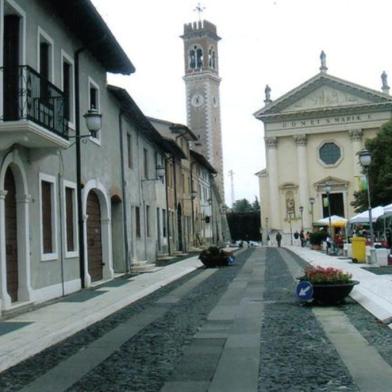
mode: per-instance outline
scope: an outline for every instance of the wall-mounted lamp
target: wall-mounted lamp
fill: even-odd
[[[99,131],[102,127],[102,114],[101,114],[95,109],[90,109],[82,116],[85,118],[86,126],[89,132],[88,134],[82,135],[81,134],[77,135],[69,136],[70,138],[81,139],[85,138],[92,137],[96,138]]]

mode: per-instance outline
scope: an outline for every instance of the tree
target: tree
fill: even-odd
[[[379,132],[375,138],[366,141],[366,147],[372,155],[372,159],[368,174],[371,197],[371,202],[372,206],[385,205],[392,202],[392,119],[382,126]],[[367,190],[365,189],[354,193],[354,200],[351,204],[357,212],[362,211],[368,208]]]
[[[243,212],[251,212],[253,211],[252,206],[246,198],[243,198],[245,199],[241,199],[234,202],[236,203],[233,203],[232,210],[234,212],[242,213]]]
[[[252,210],[255,212],[260,212],[260,205],[258,201],[257,197],[255,197],[255,200],[252,204]]]

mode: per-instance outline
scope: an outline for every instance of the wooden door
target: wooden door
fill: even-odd
[[[102,249],[101,226],[101,214],[99,201],[97,196],[92,190],[89,194],[87,201],[87,235],[88,257],[88,271],[91,277],[92,282],[102,280],[103,276],[102,269]]]
[[[7,193],[5,200],[5,223],[6,245],[6,259],[7,281],[7,291],[11,298],[12,303],[13,302],[17,301],[18,283],[18,265],[17,242],[17,220],[16,197],[16,190],[14,177],[11,170],[8,168],[5,178],[5,189]]]

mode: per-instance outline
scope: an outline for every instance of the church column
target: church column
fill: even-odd
[[[268,167],[269,195],[269,223],[270,221],[269,228],[272,229],[282,229],[281,222],[280,202],[278,184],[278,170],[277,151],[278,139],[275,137],[265,137],[265,143],[267,151]]]
[[[305,231],[311,228],[310,218],[308,212],[309,195],[308,180],[307,147],[306,149],[307,141],[307,137],[305,134],[294,136],[297,152],[298,177],[299,193],[299,206],[303,207],[303,224]],[[296,211],[296,215],[300,212]]]
[[[352,142],[353,162],[353,174],[354,178],[357,178],[361,176],[361,166],[358,158],[357,153],[362,150],[363,146],[362,145],[362,139],[363,133],[362,129],[352,129],[354,130],[349,130],[349,134]],[[355,190],[358,190],[358,183],[354,183]]]

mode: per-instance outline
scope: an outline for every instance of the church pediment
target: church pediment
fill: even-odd
[[[375,102],[358,95],[351,93],[351,92],[329,86],[322,86],[300,99],[280,111],[283,113],[288,112],[294,112],[299,110],[320,109],[331,107],[336,107],[356,105],[359,104],[373,103]]]
[[[314,77],[276,100],[269,102],[266,106],[255,113],[256,118],[262,119],[270,116],[279,115],[292,114],[298,112],[303,113],[307,111],[312,112],[319,110],[322,111],[345,107],[350,108],[358,106],[383,104],[388,103],[392,104],[392,97],[384,93],[351,83],[324,73],[319,73]]]

